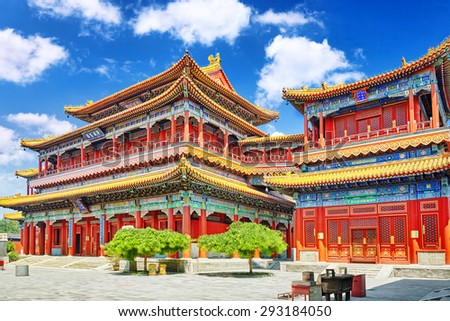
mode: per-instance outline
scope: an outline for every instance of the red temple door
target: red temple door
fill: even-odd
[[[349,230],[349,224],[348,219],[331,219],[327,221],[328,245],[328,259],[333,260],[337,260],[341,261],[344,260],[348,260],[350,253]]]
[[[408,260],[407,251],[406,226],[406,216],[395,216],[393,217],[380,217],[380,261],[386,263],[391,263],[401,261],[405,262]]]
[[[315,228],[315,220],[304,220],[304,246],[307,248],[316,248]]]
[[[377,234],[375,228],[366,228],[362,229],[352,229],[352,262],[376,262],[377,258]]]

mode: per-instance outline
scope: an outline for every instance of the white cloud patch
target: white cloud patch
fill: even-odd
[[[56,135],[60,135],[69,131],[76,129],[75,125],[65,120],[59,120],[53,115],[42,114],[34,113],[20,113],[16,114],[10,114],[6,116],[6,120],[12,123],[17,125],[35,135],[42,136],[46,136],[50,134]]]
[[[9,128],[4,127],[0,125],[0,137],[3,139],[0,139],[0,166],[5,166],[9,164],[18,164],[35,159],[35,155],[28,151],[24,151],[20,146],[20,140],[15,131]]]
[[[64,18],[72,16],[80,17],[80,18],[91,21],[95,21],[110,25],[117,25],[121,23],[122,18],[120,9],[107,1],[99,0],[28,0],[28,6],[38,8],[40,13]]]
[[[354,54],[355,58],[361,59],[362,60],[366,60],[366,56],[365,56],[363,48],[358,48],[354,50]]]
[[[326,39],[321,43],[316,42],[304,37],[287,37],[279,35],[266,47],[266,57],[269,61],[261,70],[258,85],[256,102],[264,107],[270,108],[274,108],[282,102],[281,95],[281,88],[285,87],[289,88],[294,87],[318,85],[323,81],[329,82],[330,84],[354,80],[364,77],[363,73],[353,70],[353,67],[346,58],[344,52],[331,47]]]
[[[270,24],[280,26],[286,26],[291,27],[304,25],[308,23],[315,23],[321,25],[323,24],[313,16],[308,16],[303,13],[296,11],[292,11],[276,13],[271,9],[262,14],[254,15],[254,21],[261,24]]]
[[[23,84],[32,82],[38,79],[44,71],[53,65],[63,62],[68,56],[68,52],[62,47],[53,43],[54,39],[50,38],[44,38],[36,35],[25,38],[18,34],[12,29],[8,29],[0,30],[0,80]]]
[[[277,130],[276,126],[275,126],[272,124],[266,124],[264,130],[271,136],[282,136],[286,135],[284,133]]]
[[[232,44],[239,35],[242,30],[248,26],[250,22],[251,8],[236,0],[178,0],[168,3],[166,7],[159,7],[155,5],[142,9],[139,15],[132,23],[135,35],[144,35],[152,32],[169,33],[175,38],[180,39],[186,44],[200,43],[204,45],[211,45],[215,40],[222,39]]]

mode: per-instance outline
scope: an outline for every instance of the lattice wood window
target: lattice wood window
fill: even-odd
[[[349,210],[348,207],[334,207],[332,208],[326,208],[325,212],[327,216],[330,215],[347,215],[349,214]]]
[[[437,200],[433,201],[420,202],[420,211],[436,211],[439,209],[438,202]]]
[[[355,206],[351,207],[351,213],[352,215],[367,214],[376,214],[377,212],[376,206],[375,204],[373,205]]]
[[[383,203],[385,204],[380,204],[378,205],[379,213],[382,214],[401,213],[405,213],[407,210],[407,204],[405,203]]]
[[[422,216],[423,228],[423,237],[424,247],[427,248],[436,248],[439,246],[438,229],[438,215],[436,214],[425,214]]]
[[[367,218],[363,219],[352,219],[350,223],[350,226],[353,227],[377,227],[377,219],[375,218]]]
[[[315,224],[314,220],[305,220],[304,223],[304,229],[305,243],[305,247],[315,247]]]
[[[405,217],[396,217],[393,219],[394,223],[394,231],[395,243],[398,244],[405,244],[406,242],[406,237],[405,233],[406,227]]]
[[[335,119],[335,127],[336,131],[335,133],[336,137],[344,137],[345,135],[345,130],[348,137],[349,136],[356,134],[355,121],[355,117],[354,115],[350,115],[348,116],[344,116],[336,118]]]
[[[397,105],[395,109],[396,115],[396,122],[397,126],[405,125],[407,124],[407,120],[406,105],[402,104],[398,105]]]
[[[329,220],[328,223],[328,240],[329,244],[337,244],[338,242],[338,221],[336,220]]]
[[[390,218],[386,217],[382,217],[381,219],[380,217],[380,223],[379,227],[380,231],[379,233],[380,237],[380,243],[383,244],[390,244],[390,229],[391,231],[390,224]]]
[[[342,244],[348,244],[350,240],[349,237],[349,224],[348,220],[341,220],[341,240]]]
[[[315,209],[304,209],[303,212],[303,214],[305,217],[310,216],[314,216],[315,214]]]

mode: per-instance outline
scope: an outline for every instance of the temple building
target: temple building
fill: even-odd
[[[171,229],[190,236],[194,240],[201,235],[224,232],[232,221],[252,221],[282,231],[289,243],[294,202],[292,198],[274,191],[264,185],[263,178],[268,175],[277,175],[296,169],[292,163],[292,154],[299,144],[290,142],[280,148],[266,151],[257,141],[258,137],[264,137],[269,145],[273,145],[265,133],[256,127],[278,118],[278,113],[252,104],[237,94],[221,67],[219,55],[209,57],[209,65],[201,69],[188,52],[168,70],[96,102],[89,101],[85,106],[65,106],[66,113],[87,122],[85,126],[59,136],[51,136],[38,139],[22,139],[21,145],[38,153],[37,169],[17,170],[16,175],[27,179],[27,194],[0,198],[0,206],[20,211],[23,222],[22,240],[25,254],[40,255],[80,255],[93,256],[102,255],[101,246],[111,240],[119,228],[129,225],[139,228]],[[182,253],[185,258],[206,257],[207,253],[198,250],[194,243],[191,250]]]
[[[296,200],[294,223],[294,244],[300,258],[337,262],[413,263],[450,264],[449,170],[450,166],[448,119],[450,115],[449,103],[450,81],[450,38],[418,60],[409,63],[402,59],[402,64],[398,69],[353,83],[330,86],[323,83],[321,88],[283,89],[283,98],[304,115],[304,127],[307,131],[303,138],[304,151],[293,155],[293,163],[300,168],[301,173],[276,177],[266,177],[265,182],[272,187],[276,186],[293,195]]]
[[[232,221],[252,221],[282,232],[289,247],[281,257],[301,261],[356,262],[416,264],[450,264],[450,224],[449,203],[450,135],[447,123],[450,113],[450,38],[419,59],[410,63],[403,59],[398,69],[353,83],[317,88],[282,89],[283,98],[302,114],[304,133],[282,136],[269,136],[257,127],[278,118],[278,113],[253,104],[237,94],[221,67],[219,55],[209,57],[209,66],[199,67],[188,52],[168,70],[96,102],[89,101],[85,106],[65,106],[65,112],[88,123],[84,126],[62,135],[21,141],[22,146],[38,152],[37,169],[19,170],[15,174],[27,179],[27,194],[0,198],[0,206],[20,211],[23,222],[22,239],[25,254],[48,255],[101,255],[101,245],[111,240],[118,229],[127,225],[175,230],[190,236],[194,240],[190,250],[183,253],[184,258],[204,258],[209,255],[195,246],[195,239],[200,235],[224,232]]]

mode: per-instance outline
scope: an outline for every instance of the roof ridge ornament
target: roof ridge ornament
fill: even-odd
[[[220,66],[221,61],[220,54],[221,53],[216,53],[216,56],[212,55],[212,54],[208,56],[208,60],[210,64],[210,66],[216,66],[214,65]]]

